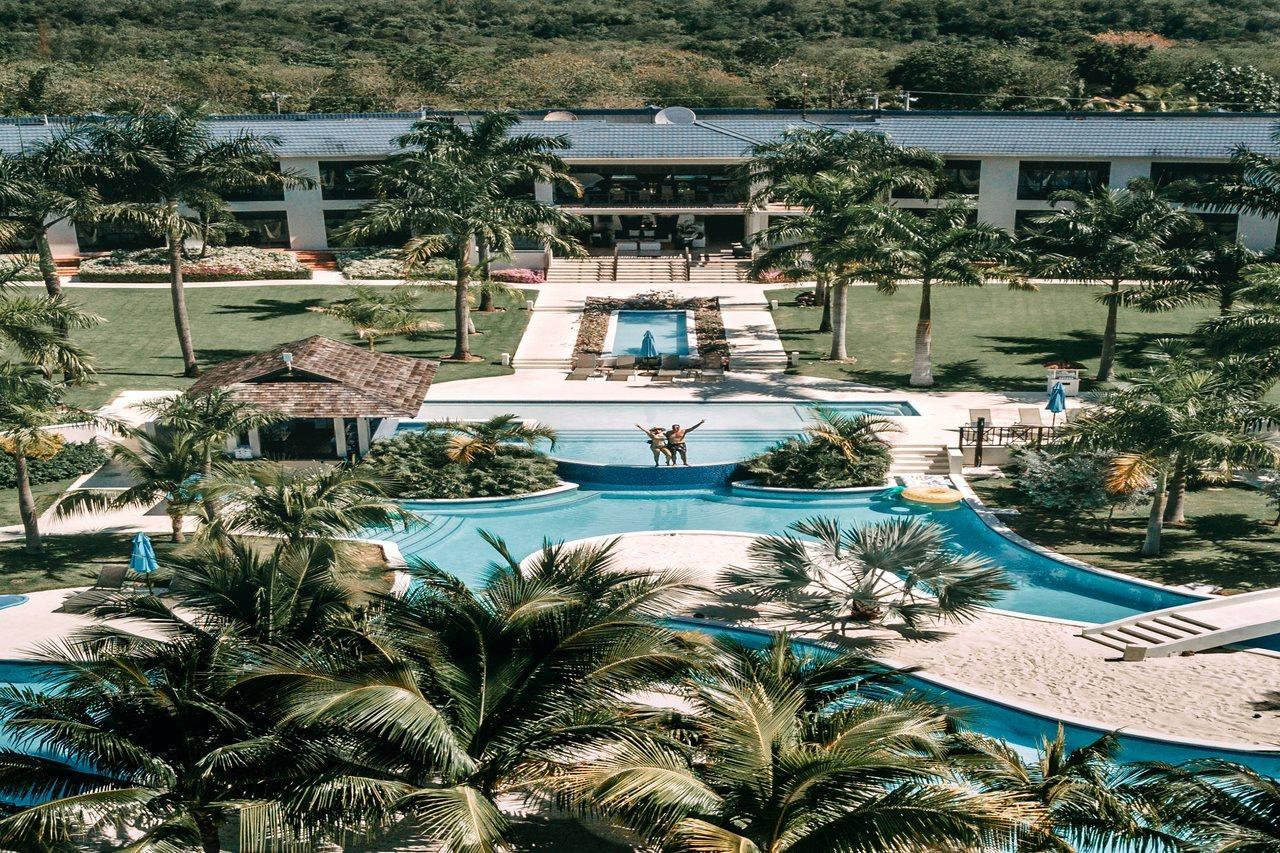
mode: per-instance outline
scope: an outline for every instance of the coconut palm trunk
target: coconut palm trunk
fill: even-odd
[[[915,336],[914,356],[912,373],[909,381],[910,385],[920,387],[932,386],[934,382],[932,373],[931,350],[931,280],[926,276],[922,279],[921,298]]]
[[[1144,542],[1140,553],[1145,556],[1158,556],[1161,551],[1161,541],[1163,526],[1163,515],[1169,474],[1167,470],[1161,469],[1156,478],[1155,489],[1152,495],[1152,502],[1149,514]]]
[[[469,258],[470,240],[463,240],[459,246],[456,259],[455,312],[455,349],[451,358],[458,361],[468,361],[471,357],[469,342],[470,316],[468,300],[471,269]]]
[[[477,310],[481,312],[493,312],[495,308],[494,298],[492,288],[486,286],[490,279],[488,242],[480,237],[477,241],[477,250],[482,282]]]
[[[1163,513],[1163,521],[1167,524],[1185,524],[1185,498],[1190,471],[1188,465],[1180,459],[1175,464],[1172,475],[1169,481],[1166,503]]]
[[[29,554],[42,554],[43,544],[38,525],[38,514],[31,486],[27,459],[24,453],[19,452],[14,455],[20,518],[24,529],[25,552]]]
[[[48,238],[47,230],[43,227],[36,229],[36,241],[39,269],[49,297],[60,297],[63,291],[61,282]],[[65,329],[59,329],[60,333],[65,334]]]
[[[1116,278],[1111,281],[1110,292],[1112,298],[1108,300],[1107,315],[1102,344],[1102,349],[1097,380],[1102,383],[1111,379],[1114,364],[1117,332],[1120,285],[1120,279]]]
[[[818,273],[816,277],[815,292],[815,304],[821,306],[822,312],[820,323],[818,329],[818,333],[831,333],[831,290],[825,273]]]
[[[184,288],[181,226],[177,224],[178,208],[176,201],[170,201],[169,206],[169,213],[172,224],[168,233],[168,245],[172,309],[184,365],[184,377],[197,377],[200,371],[196,359],[191,333]]]
[[[836,361],[848,361],[847,336],[847,308],[848,284],[840,278],[830,284],[830,290],[832,338],[829,359]]]

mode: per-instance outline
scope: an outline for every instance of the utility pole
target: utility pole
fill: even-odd
[[[910,111],[912,107],[912,103],[919,98],[917,98],[912,96],[909,91],[902,91],[900,94],[902,98],[904,111]]]
[[[801,114],[802,120],[807,118],[807,104],[808,82],[808,76],[807,72],[802,72],[801,76],[802,92]]]

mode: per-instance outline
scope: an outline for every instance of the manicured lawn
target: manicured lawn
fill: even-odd
[[[26,593],[40,590],[91,585],[103,567],[110,564],[127,564],[131,551],[132,534],[99,533],[70,536],[49,536],[44,538],[45,553],[39,559],[26,555],[21,541],[0,543],[0,594]],[[382,577],[387,568],[380,549],[369,544],[353,543],[349,546],[362,579],[385,586]],[[157,581],[167,582],[166,559],[182,546],[174,545],[167,536],[153,535],[152,539],[160,565]],[[267,547],[267,540],[255,540],[261,542]]]
[[[33,487],[33,491],[36,501],[38,511],[43,512],[48,509],[61,494],[74,480],[68,479],[43,484]],[[0,526],[7,526],[21,523],[16,487],[9,489],[0,489]]]
[[[1104,527],[1104,519],[1068,524],[1061,518],[1019,505],[1018,492],[1008,480],[990,479],[971,483],[984,502],[995,507],[1016,507],[1021,514],[1002,519],[1014,530],[1029,540],[1103,568],[1168,584],[1209,583],[1232,593],[1280,585],[1280,528],[1270,525],[1276,514],[1257,490],[1238,485],[1194,490],[1187,497],[1187,524],[1180,526],[1166,526],[1161,556],[1143,557],[1139,553],[1146,525],[1145,508],[1118,514],[1109,531]]]
[[[1093,373],[1097,368],[1106,309],[1095,300],[1098,289],[1079,285],[1047,285],[1037,292],[1015,292],[1002,286],[933,289],[933,341],[935,388],[942,390],[1028,390],[1044,388],[1043,363],[1055,360],[1082,361]],[[786,350],[802,352],[801,366],[790,372],[832,378],[846,379],[884,387],[906,387],[911,368],[920,289],[912,284],[887,297],[871,287],[850,287],[848,347],[856,362],[844,365],[823,360],[830,347],[830,335],[816,333],[822,311],[794,305],[797,289],[772,290],[767,295],[781,303],[774,316]],[[1167,314],[1149,315],[1123,308],[1119,317],[1118,366],[1121,373],[1138,365],[1138,355],[1157,338],[1188,334],[1196,323],[1212,314],[1211,309],[1185,309]]]
[[[72,402],[89,408],[103,404],[123,389],[165,389],[185,387],[190,381],[180,377],[182,367],[167,289],[96,289],[71,287],[66,291],[71,299],[108,321],[95,328],[77,333],[76,339],[98,358],[98,385],[73,392]],[[268,349],[275,345],[319,333],[356,343],[345,323],[306,309],[346,296],[343,287],[304,284],[251,287],[191,288],[186,292],[197,356],[204,365]],[[501,352],[514,353],[530,316],[520,305],[512,305],[507,311],[473,315],[479,335],[472,340],[473,352],[486,358],[483,363],[442,365],[436,382],[510,373],[498,363]],[[425,314],[445,327],[414,340],[396,339],[379,346],[381,351],[421,357],[441,357],[452,352],[452,295],[444,288],[427,289],[422,302]]]

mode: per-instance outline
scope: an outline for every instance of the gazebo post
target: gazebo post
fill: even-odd
[[[260,458],[262,455],[261,440],[260,433],[258,428],[253,428],[248,431],[248,442],[254,458]]]
[[[368,452],[370,445],[370,440],[369,419],[360,415],[356,420],[357,447],[359,455],[362,457]]]
[[[344,417],[333,417],[333,424],[335,439],[335,448],[336,454],[339,459],[346,459],[346,444],[345,421]]]

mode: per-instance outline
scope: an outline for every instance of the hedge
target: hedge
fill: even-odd
[[[503,446],[496,456],[478,458],[465,465],[449,459],[446,452],[450,436],[435,431],[404,432],[391,439],[376,443],[362,463],[387,480],[393,496],[403,499],[453,499],[512,496],[545,490],[558,485],[555,462],[544,454],[518,446]]]
[[[28,473],[32,486],[74,478],[94,471],[108,461],[108,454],[95,440],[85,443],[66,443],[55,456],[47,460],[28,460]],[[15,488],[17,484],[15,460],[9,455],[0,453],[0,488]]]
[[[245,247],[210,248],[203,259],[190,259],[183,263],[184,280],[195,282],[290,279],[309,279],[312,271],[292,254],[281,250],[268,250]],[[114,251],[108,255],[84,260],[80,265],[79,280],[86,282],[112,282],[141,283],[170,281],[167,248],[132,251]]]

